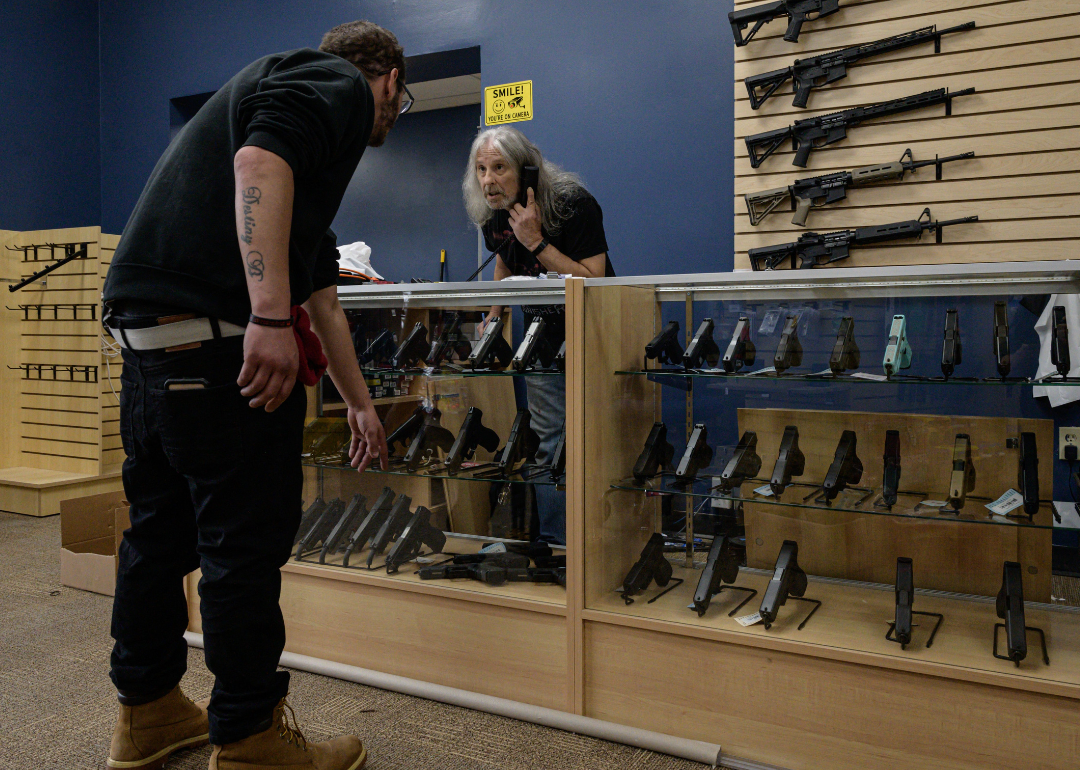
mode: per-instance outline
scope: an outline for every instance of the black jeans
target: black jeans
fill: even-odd
[[[289,676],[276,668],[286,638],[280,605],[280,567],[286,562],[300,520],[303,481],[300,457],[307,396],[300,385],[274,413],[248,407],[236,383],[242,363],[242,336],[203,344],[200,348],[178,352],[123,352],[120,430],[127,458],[123,467],[124,490],[131,505],[131,526],[121,542],[112,623],[113,648],[111,677],[125,703],[138,704],[171,691],[186,671],[187,649],[183,635],[189,621],[182,577],[197,568],[203,570],[199,590],[207,666],[216,677],[209,710],[211,741],[217,745],[236,741],[269,727],[274,706],[287,693]],[[205,389],[165,390],[167,379],[202,378],[210,385]]]

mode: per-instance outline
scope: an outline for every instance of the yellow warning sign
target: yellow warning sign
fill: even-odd
[[[533,114],[532,80],[485,88],[485,121],[488,126],[514,122],[532,120]]]

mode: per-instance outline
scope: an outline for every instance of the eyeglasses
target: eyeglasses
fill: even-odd
[[[415,99],[407,87],[403,82],[399,81],[399,93],[404,92],[401,98],[401,105],[399,115],[405,115],[414,105]],[[380,77],[383,75],[389,74],[391,70],[376,73],[374,77]]]

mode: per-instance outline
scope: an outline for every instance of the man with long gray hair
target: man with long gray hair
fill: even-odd
[[[579,177],[544,159],[538,147],[512,126],[499,126],[482,131],[473,142],[463,183],[464,201],[471,220],[480,228],[488,249],[497,253],[494,276],[497,281],[513,275],[537,276],[549,272],[580,277],[602,277],[615,275],[608,253],[601,208]],[[544,465],[553,454],[565,424],[565,386],[564,377],[541,377],[528,379],[528,400],[533,426],[541,440],[535,461]],[[552,543],[565,544],[565,496],[550,486],[535,486],[540,528],[539,539]],[[563,306],[523,306],[526,328],[537,316],[545,319],[545,335],[556,350],[565,341],[565,315]],[[539,168],[537,188],[520,189],[521,172],[527,165]],[[501,316],[507,308],[492,306],[485,323]]]

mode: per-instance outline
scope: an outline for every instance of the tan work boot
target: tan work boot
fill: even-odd
[[[207,714],[208,699],[195,703],[188,699],[178,686],[167,695],[154,701],[136,706],[120,705],[118,718],[114,731],[107,765],[111,768],[134,770],[157,770],[162,767],[170,754],[182,748],[203,746],[209,742],[209,728]]]
[[[355,736],[341,736],[332,740],[310,745],[295,725],[295,713],[283,698],[274,711],[273,724],[269,729],[233,743],[215,747],[209,763],[209,770],[253,770],[266,768],[296,770],[358,770],[366,764],[367,751]],[[292,716],[293,725],[289,724],[286,711]]]

